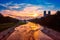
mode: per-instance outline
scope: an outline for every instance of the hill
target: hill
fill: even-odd
[[[0,32],[9,28],[14,26],[15,25],[20,21],[18,20],[13,18],[6,16],[8,17],[4,17],[0,12]]]

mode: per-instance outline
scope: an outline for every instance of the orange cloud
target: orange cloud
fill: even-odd
[[[16,11],[16,10],[3,10],[3,11],[1,11],[2,14],[6,16],[9,16],[14,18],[16,18],[16,17],[25,18],[26,17],[26,18],[36,18],[36,17],[42,17],[43,16],[43,10],[36,10],[40,8],[36,6],[26,7],[24,10],[21,11]],[[55,14],[56,11],[51,11],[51,14]],[[41,7],[40,7],[41,8]]]
[[[53,15],[58,11],[51,11],[51,14]]]

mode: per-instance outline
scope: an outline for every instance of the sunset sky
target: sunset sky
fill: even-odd
[[[31,13],[29,14],[33,13],[35,14],[35,13],[39,14],[40,12],[42,15],[42,11],[47,10],[52,10],[52,14],[53,13],[57,10],[60,10],[60,0],[0,0],[0,12],[6,14],[6,13],[14,15],[27,14]]]

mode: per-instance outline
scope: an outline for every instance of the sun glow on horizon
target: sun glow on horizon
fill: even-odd
[[[37,17],[38,15],[36,12],[33,16],[33,17]]]

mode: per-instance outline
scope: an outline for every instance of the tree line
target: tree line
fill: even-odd
[[[60,32],[60,11],[58,11],[53,15],[49,15],[45,17],[38,18],[29,20],[29,21],[40,24],[41,25],[45,27],[50,28],[59,32]]]

